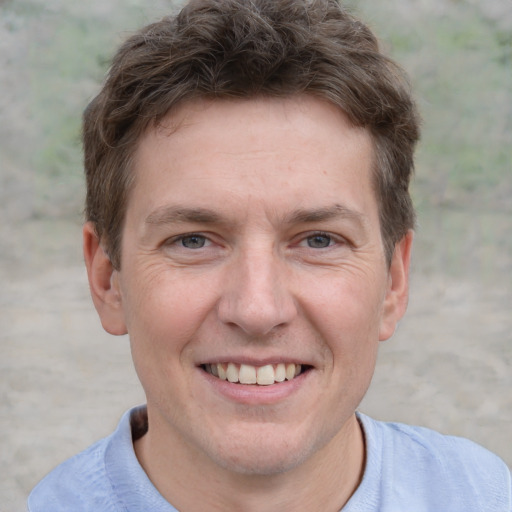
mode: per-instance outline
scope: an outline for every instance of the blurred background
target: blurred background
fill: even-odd
[[[103,332],[90,301],[81,252],[81,227],[84,189],[79,138],[81,111],[99,88],[114,49],[132,30],[169,12],[172,1],[114,0],[0,0],[0,349],[0,444],[0,510],[7,512],[23,510],[27,493],[53,466],[111,432],[124,410],[145,400],[133,370],[126,337],[114,338]],[[353,0],[346,3],[376,30],[385,51],[399,61],[410,74],[424,122],[413,190],[418,216],[409,312],[393,339],[383,344],[374,383],[360,410],[377,418],[425,425],[446,433],[469,437],[494,451],[512,466],[512,3],[508,0]]]

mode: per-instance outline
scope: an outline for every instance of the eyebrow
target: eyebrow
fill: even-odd
[[[145,224],[156,225],[162,225],[176,223],[181,223],[223,224],[227,222],[225,217],[214,211],[207,208],[179,206],[173,206],[161,207],[150,213],[145,220]],[[354,221],[362,227],[367,224],[367,220],[364,214],[339,204],[329,207],[306,209],[298,209],[287,215],[282,218],[282,222],[289,225],[298,224],[304,224],[327,221],[339,218]]]
[[[222,222],[222,217],[214,211],[202,207],[193,208],[178,206],[171,206],[159,208],[152,212],[146,217],[145,222],[146,224],[157,225],[182,222],[201,223],[218,223]]]
[[[312,209],[297,209],[290,215],[286,217],[285,222],[291,224],[310,223],[326,221],[340,218],[354,221],[362,226],[367,225],[367,220],[365,215],[359,212],[339,204],[336,204],[331,207]]]

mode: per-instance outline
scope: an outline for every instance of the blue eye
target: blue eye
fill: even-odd
[[[331,244],[331,236],[324,234],[317,234],[312,236],[307,237],[307,243],[308,247],[318,249],[329,247]]]
[[[185,236],[181,238],[181,243],[183,247],[190,249],[199,249],[204,247],[206,243],[206,237],[201,235],[193,234],[191,235]]]

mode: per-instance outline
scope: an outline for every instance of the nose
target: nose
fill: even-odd
[[[238,255],[228,269],[226,281],[221,296],[218,307],[218,313],[220,321],[226,324],[240,329],[249,336],[263,336],[275,329],[289,324],[297,314],[297,310],[292,291],[292,277],[284,262],[271,250],[254,250]]]

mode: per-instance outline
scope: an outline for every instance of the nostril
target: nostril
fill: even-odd
[[[237,300],[227,301],[219,305],[219,318],[222,323],[231,327],[236,327],[240,329],[246,334],[250,336],[265,336],[277,328],[281,328],[289,324],[297,313],[292,301],[288,304],[277,303],[270,298],[267,302],[260,300]]]

